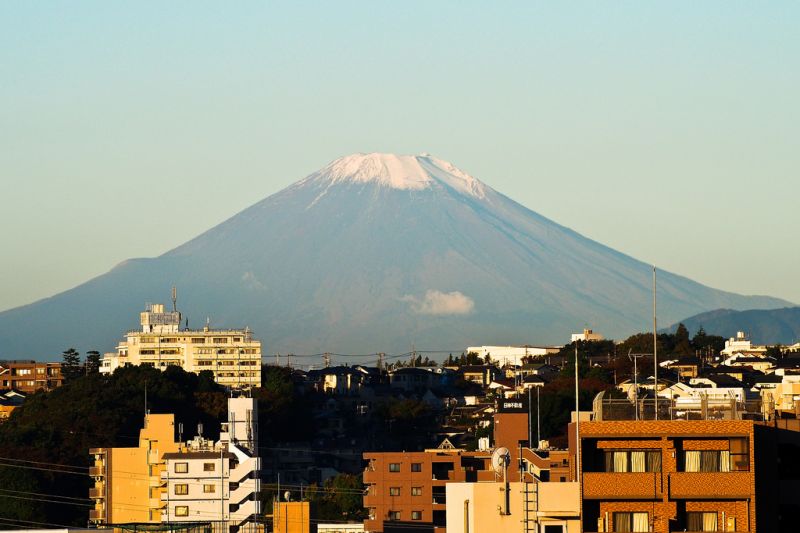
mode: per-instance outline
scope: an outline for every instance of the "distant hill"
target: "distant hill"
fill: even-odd
[[[681,321],[693,336],[701,326],[709,334],[719,335],[728,338],[735,336],[737,331],[744,331],[755,344],[781,344],[786,345],[796,343],[800,338],[800,307],[786,307],[766,310],[755,309],[740,311],[729,309],[719,309],[698,314]],[[678,323],[674,323],[667,331],[674,332]]]
[[[144,302],[166,302],[173,284],[179,289],[179,309],[196,329],[210,316],[212,327],[250,327],[263,342],[264,355],[277,353],[312,354],[323,352],[366,354],[378,352],[403,353],[412,349],[460,351],[466,346],[488,344],[562,344],[586,325],[611,338],[623,338],[648,327],[651,304],[651,266],[583,236],[519,204],[447,162],[427,155],[357,154],[340,159],[291,186],[263,200],[186,243],[157,258],[133,259],[71,290],[31,304],[0,313],[0,358],[58,359],[65,348],[111,350],[126,330],[137,328]],[[658,275],[659,316],[666,325],[682,317],[717,308],[770,309],[793,304],[767,296],[747,296],[715,289],[663,270]],[[303,360],[320,365],[321,358]]]

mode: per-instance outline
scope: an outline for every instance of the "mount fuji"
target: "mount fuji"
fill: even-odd
[[[369,352],[404,352],[416,348],[457,351],[474,344],[567,343],[570,333],[588,326],[615,339],[650,327],[651,266],[589,239],[518,204],[452,164],[429,155],[355,154],[338,160],[159,257],[127,260],[103,275],[53,297],[0,313],[0,358],[18,357],[56,359],[65,348],[110,350],[126,330],[135,329],[145,301],[165,302],[174,284],[180,291],[179,307],[194,329],[211,317],[211,327],[250,327],[263,342],[264,353]],[[666,325],[684,317],[718,308],[745,309],[785,307],[789,302],[767,296],[745,296],[717,290],[672,273],[660,272],[658,282],[659,321]]]

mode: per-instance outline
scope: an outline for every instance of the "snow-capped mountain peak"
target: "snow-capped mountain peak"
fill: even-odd
[[[372,183],[399,190],[417,190],[430,189],[438,184],[450,187],[461,193],[480,198],[485,197],[487,187],[477,179],[448,162],[426,154],[416,156],[384,153],[359,153],[340,158],[332,162],[321,170],[307,179],[330,184],[351,183]]]

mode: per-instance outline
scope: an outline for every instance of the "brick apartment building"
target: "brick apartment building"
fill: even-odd
[[[443,446],[439,448],[417,452],[383,452],[365,453],[364,458],[368,463],[363,476],[367,490],[364,497],[364,506],[370,513],[365,523],[365,531],[389,533],[406,531],[444,533],[446,526],[446,483],[497,482],[497,477],[490,464],[492,450],[468,451]],[[532,481],[533,477],[541,481],[570,482],[569,452],[565,450],[533,450],[527,447],[530,434],[527,402],[501,400],[494,415],[495,435],[495,447],[507,447],[511,458],[508,478],[510,482]]]
[[[55,362],[38,362],[31,360],[14,360],[12,361],[0,361],[0,389],[19,391],[25,393],[33,393],[39,390],[49,391],[63,384],[63,376],[61,370],[61,363]]]
[[[494,480],[494,473],[489,470],[490,453],[486,452],[470,452],[454,449],[437,449],[418,452],[397,452],[365,453],[364,457],[368,462],[363,478],[367,488],[364,498],[364,505],[368,512],[368,518],[365,522],[365,529],[372,532],[401,531],[405,528],[417,531],[426,530],[437,533],[445,533],[446,511],[446,497],[445,486],[447,482],[457,482]]]
[[[800,432],[788,430],[798,428],[744,420],[627,420],[617,421],[582,422],[580,426],[581,456],[581,497],[583,532],[648,531],[666,533],[677,531],[717,531],[740,532],[771,531],[796,531],[796,523],[789,523],[798,511],[800,468]],[[570,428],[571,450],[575,449],[574,423]]]

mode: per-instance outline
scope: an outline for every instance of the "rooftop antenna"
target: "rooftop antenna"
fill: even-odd
[[[173,312],[177,312],[177,304],[176,306],[177,298],[177,290],[175,286],[173,286],[172,289],[172,294]]]
[[[179,442],[183,443],[183,431],[184,431],[183,427],[183,423],[182,422],[178,424],[179,440]]]
[[[501,514],[505,515],[509,515],[509,486],[507,474],[510,457],[509,451],[506,447],[496,448],[491,457],[491,465],[496,474],[503,474],[504,492],[504,497],[503,506],[501,509]]]

